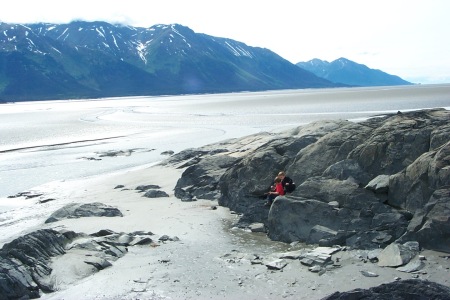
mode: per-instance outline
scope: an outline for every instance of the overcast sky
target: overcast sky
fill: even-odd
[[[2,2],[0,9],[0,21],[8,23],[32,23],[36,22],[67,23],[73,20],[104,21],[142,27],[149,27],[156,24],[170,24],[177,23],[188,27],[198,33],[233,39],[251,46],[267,48],[293,63],[317,58],[330,61],[343,57],[416,83],[450,83],[450,0],[444,0],[234,0],[98,0],[12,0]]]

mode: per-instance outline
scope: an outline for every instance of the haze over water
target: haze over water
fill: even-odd
[[[358,121],[372,116],[401,111],[440,107],[450,109],[450,85],[428,85],[389,87],[292,90],[220,94],[149,97],[131,97],[94,100],[46,101],[0,104],[0,198],[22,192],[44,183],[90,176],[153,164],[168,157],[160,153],[170,150],[177,152],[185,149],[265,131],[276,132],[315,121],[327,119],[343,119]],[[157,179],[151,179],[152,183],[157,183]]]

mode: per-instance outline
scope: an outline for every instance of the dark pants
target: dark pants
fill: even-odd
[[[272,204],[274,200],[278,195],[270,194],[269,194],[266,199],[269,204]]]

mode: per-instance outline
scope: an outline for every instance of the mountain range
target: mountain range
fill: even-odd
[[[340,58],[330,62],[321,60],[316,58],[307,62],[300,62],[296,64],[299,67],[309,71],[320,77],[336,83],[340,83],[351,86],[379,86],[402,85],[411,85],[412,83],[404,80],[397,76],[388,74],[380,70],[368,68],[366,65],[356,63],[345,58]]]
[[[348,86],[347,82],[331,80],[290,62],[268,49],[253,47],[231,39],[215,37],[195,32],[189,28],[178,24],[164,25],[157,25],[147,28],[135,27],[99,22],[76,21],[66,24],[50,24],[46,23],[24,24],[0,23],[0,102],[60,99],[71,99],[126,96],[189,94],[198,93],[214,93],[287,89],[339,87]]]

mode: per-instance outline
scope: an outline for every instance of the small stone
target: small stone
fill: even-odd
[[[251,223],[249,227],[252,232],[265,232],[265,227],[263,223],[253,223],[252,225]]]
[[[366,277],[378,277],[379,275],[375,273],[367,271],[363,271],[365,270],[361,271],[360,271],[362,275],[364,275]]]
[[[284,260],[280,259],[267,263],[266,266],[267,268],[273,270],[282,270],[287,264]]]
[[[317,266],[310,267],[308,270],[311,272],[315,273],[319,273],[322,269],[321,267],[316,265]]]

